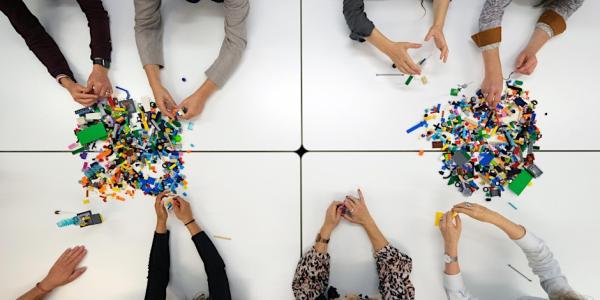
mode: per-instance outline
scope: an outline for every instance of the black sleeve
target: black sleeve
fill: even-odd
[[[170,231],[165,232],[167,233],[161,234],[155,232],[151,249],[150,254],[148,269],[147,285],[145,297],[146,300],[153,300],[158,299],[162,300],[166,298],[166,290],[169,280],[170,259],[169,242]]]
[[[364,42],[366,37],[370,36],[375,26],[368,18],[364,10],[364,0],[343,0],[343,12],[346,22],[349,27],[351,31],[350,38],[360,42]]]
[[[112,50],[109,21],[109,17],[107,12],[104,8],[101,0],[77,0],[80,7],[86,16],[88,22],[88,26],[90,30],[90,37],[91,59],[96,58],[102,58],[107,60],[111,60],[111,52]]]
[[[200,256],[203,261],[208,280],[209,290],[209,296],[211,300],[230,300],[231,296],[230,292],[229,285],[224,263],[222,259],[214,245],[205,233],[204,231],[203,231],[191,237]]]
[[[74,80],[73,74],[64,56],[55,42],[40,23],[36,17],[31,13],[22,0],[0,0],[0,10],[5,14],[16,31],[21,35],[28,47],[45,66],[50,74],[55,77],[61,74],[67,75]]]

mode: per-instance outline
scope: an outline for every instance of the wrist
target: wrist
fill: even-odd
[[[59,82],[65,89],[70,89],[75,82],[69,77],[68,76],[60,79]]]
[[[321,229],[319,233],[321,237],[325,239],[329,239],[330,238],[333,231],[333,228],[330,226],[324,225]]]
[[[445,244],[444,250],[445,254],[446,254],[450,256],[458,256],[457,244],[448,244],[446,246]]]
[[[166,233],[167,229],[166,228],[166,220],[157,220],[156,229],[156,233],[162,234]]]
[[[47,278],[46,276],[43,280],[36,284],[36,286],[38,289],[39,290],[45,294],[49,293],[57,287],[57,286],[54,285],[49,283]]]
[[[369,218],[367,220],[361,223],[361,225],[365,228],[372,228],[376,227],[376,224],[374,220],[375,219]]]
[[[96,72],[100,72],[104,74],[106,74],[108,73],[108,69],[103,66],[99,64],[93,64],[93,66],[92,70]]]

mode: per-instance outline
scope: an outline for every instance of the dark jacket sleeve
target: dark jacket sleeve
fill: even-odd
[[[22,0],[2,0],[0,3],[0,9],[8,18],[10,22],[17,32],[21,35],[28,47],[45,66],[50,74],[55,78],[61,74],[67,75],[74,80],[73,74],[64,56],[53,39],[46,31],[35,16],[31,13]]]
[[[88,22],[88,26],[90,30],[90,37],[91,59],[96,58],[102,58],[107,60],[111,60],[111,49],[112,51],[111,41],[109,21],[109,17],[107,12],[104,8],[101,0],[77,0],[80,7],[86,16]]]
[[[161,234],[155,232],[151,249],[148,268],[148,277],[145,299],[148,300],[162,300],[166,298],[166,290],[169,280],[170,259],[169,240],[170,231],[165,232],[167,233]]]
[[[369,20],[364,10],[364,0],[343,0],[343,12],[346,22],[349,27],[351,31],[350,38],[356,40],[360,42],[364,42],[366,37],[370,36],[374,28],[374,24]]]
[[[214,245],[205,233],[204,230],[191,238],[204,264],[206,274],[207,274],[209,290],[209,296],[211,300],[230,300],[231,298],[228,279],[225,268],[225,264]]]

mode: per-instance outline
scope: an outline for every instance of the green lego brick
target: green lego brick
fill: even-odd
[[[76,135],[80,144],[85,145],[98,140],[103,140],[107,138],[107,133],[105,128],[102,123],[98,123],[78,132]]]
[[[450,92],[450,95],[453,96],[457,96],[459,92],[460,91],[456,88],[452,88]]]
[[[509,189],[515,193],[515,194],[520,195],[522,192],[527,186],[532,179],[533,177],[530,173],[524,170],[522,170],[519,175],[515,178],[513,180],[509,185]]]
[[[414,76],[412,75],[410,75],[405,82],[405,85],[409,85],[412,80],[413,80]]]

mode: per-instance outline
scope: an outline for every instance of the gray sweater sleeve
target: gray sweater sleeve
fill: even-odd
[[[242,55],[246,47],[247,41],[246,23],[249,12],[249,4],[248,0],[224,0],[225,18],[225,36],[218,56],[214,63],[207,69],[205,73],[208,79],[214,82],[218,87],[223,87],[239,63]]]
[[[364,11],[364,0],[343,0],[343,12],[346,22],[349,27],[351,31],[350,38],[360,42],[364,42],[366,37],[370,36],[372,32],[375,27],[372,21],[368,19],[367,15]]]
[[[161,14],[160,15],[161,0],[134,0],[135,14],[135,37],[139,55],[143,66],[150,64],[154,64],[158,65],[162,68],[164,64],[162,41],[163,32]]]
[[[542,288],[550,295],[557,293],[572,292],[572,289],[568,283],[566,278],[562,273],[558,261],[554,258],[553,254],[545,242],[527,230],[525,236],[515,242],[522,250],[526,256],[533,273],[539,277]]]
[[[479,30],[482,31],[501,26],[504,10],[513,0],[487,0],[484,5],[479,18]]]

